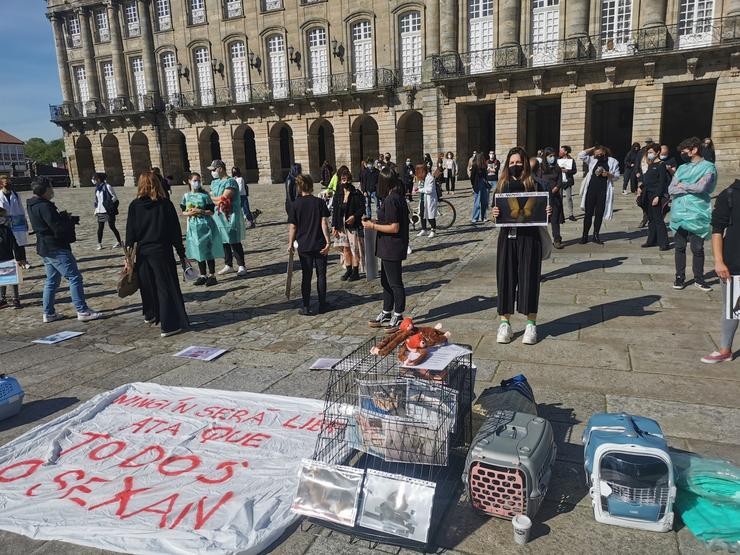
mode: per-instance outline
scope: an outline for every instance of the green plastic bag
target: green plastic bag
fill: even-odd
[[[674,467],[677,496],[675,509],[687,527],[697,539],[713,544],[721,543],[736,549],[740,547],[740,469],[726,461],[706,459],[690,453],[671,452]]]

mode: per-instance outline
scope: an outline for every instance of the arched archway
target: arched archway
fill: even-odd
[[[125,181],[119,147],[119,142],[115,135],[109,133],[104,138],[102,142],[102,152],[104,171],[106,173],[108,183],[113,186],[123,186]]]
[[[91,180],[95,170],[94,162],[90,140],[85,135],[81,135],[75,143],[75,154],[77,165],[77,169],[80,182],[80,186],[86,186],[91,184]]]
[[[203,180],[207,185],[212,180],[210,171],[208,167],[213,160],[222,159],[221,154],[220,139],[218,134],[212,127],[205,127],[202,131],[199,137],[199,151],[201,166],[200,172]]]
[[[334,129],[330,122],[323,118],[315,120],[309,129],[308,137],[309,159],[309,165],[310,173],[315,180],[319,180],[321,176],[321,168],[325,160],[335,168],[336,164],[335,150]]]
[[[405,113],[399,119],[397,125],[397,160],[398,164],[403,164],[408,157],[414,165],[423,162],[423,117],[419,112],[411,110]]]
[[[371,158],[379,158],[379,146],[378,125],[374,118],[366,114],[358,117],[353,123],[351,129],[351,137],[350,142],[352,171],[353,175],[359,175],[361,160]]]
[[[259,180],[259,171],[257,159],[256,142],[254,132],[250,126],[246,124],[242,124],[234,130],[233,139],[234,165],[240,168],[244,177],[248,183],[257,183]]]
[[[165,148],[166,156],[164,162],[164,167],[165,175],[171,175],[175,184],[181,184],[186,180],[190,171],[190,164],[185,135],[180,131],[175,129],[171,129],[166,132],[165,137],[166,143]]]
[[[148,137],[142,131],[137,131],[129,138],[132,164],[132,168],[134,176],[134,183],[137,183],[139,175],[145,171],[149,171],[152,167],[149,149]]]
[[[269,135],[269,150],[270,156],[271,174],[273,182],[278,183],[284,181],[290,171],[290,167],[294,159],[294,149],[292,128],[283,122],[277,122],[271,129]]]

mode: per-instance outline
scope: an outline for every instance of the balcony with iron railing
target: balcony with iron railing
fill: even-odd
[[[599,35],[539,42],[463,53],[452,53],[432,57],[432,77],[435,81],[529,68],[560,66],[576,63],[608,60],[613,59],[716,47],[723,45],[740,43],[740,18],[730,17],[726,18],[699,20],[689,27],[685,25],[658,26],[633,30],[611,36]]]
[[[108,100],[92,100],[85,102],[66,103],[61,105],[50,105],[50,120],[55,123],[69,122],[87,118],[120,116],[159,111],[163,108],[163,104],[157,95],[147,94],[130,99],[121,97]]]

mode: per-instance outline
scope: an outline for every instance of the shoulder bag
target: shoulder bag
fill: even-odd
[[[139,290],[139,283],[137,275],[135,271],[136,258],[138,250],[138,243],[135,243],[133,247],[125,247],[124,252],[124,256],[128,266],[129,270],[123,269],[119,278],[117,286],[117,290],[119,298],[125,298],[131,296]]]

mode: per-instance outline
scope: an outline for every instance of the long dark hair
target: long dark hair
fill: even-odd
[[[381,170],[378,178],[377,191],[379,198],[384,199],[397,188],[400,182],[397,178],[396,174],[387,166]]]
[[[482,152],[475,155],[471,168],[471,181],[477,180],[480,176],[487,174],[487,158]]]
[[[511,179],[509,173],[509,164],[512,157],[518,155],[522,161],[523,165],[521,180],[526,191],[530,192],[536,190],[535,181],[531,173],[529,158],[525,150],[521,147],[517,146],[509,150],[504,164],[502,165],[500,178],[497,184],[496,192],[501,193],[507,191]]]

